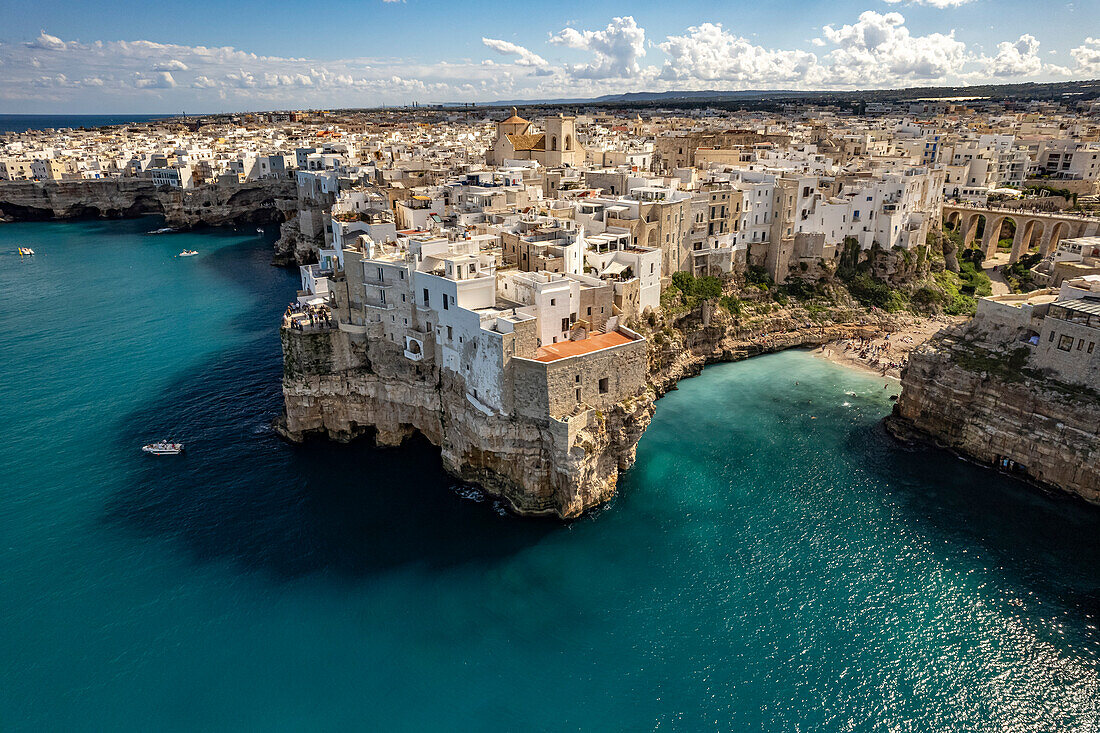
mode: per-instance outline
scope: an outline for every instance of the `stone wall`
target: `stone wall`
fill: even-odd
[[[616,403],[643,393],[646,388],[646,346],[644,341],[636,341],[590,354],[548,362],[520,359],[513,360],[515,371],[515,403],[517,411],[530,416],[545,415],[562,416],[573,412],[581,403],[600,410],[609,409]],[[606,392],[600,392],[601,380],[605,380]]]
[[[486,414],[467,398],[467,386],[460,376],[429,364],[409,362],[395,344],[337,330],[307,333],[283,329],[285,413],[276,427],[288,439],[301,440],[313,433],[344,441],[373,432],[377,443],[395,446],[417,431],[440,447],[445,468],[453,474],[499,496],[518,514],[573,518],[613,497],[619,472],[634,463],[636,445],[653,415],[652,396],[644,392],[610,406],[599,415],[590,409],[568,420],[538,419],[516,415]]]

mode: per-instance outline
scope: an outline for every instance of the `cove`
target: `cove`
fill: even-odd
[[[437,452],[423,441],[384,451],[363,443],[287,445],[267,429],[280,407],[278,317],[296,289],[296,274],[270,267],[271,243],[248,228],[149,237],[157,219],[0,225],[0,344],[3,350],[0,533],[4,581],[0,586],[0,719],[5,730],[147,730],[332,728],[502,730],[857,730],[1088,729],[1099,717],[1100,512],[1053,497],[933,449],[903,450],[879,426],[891,405],[881,380],[792,351],[709,368],[662,399],[616,501],[568,526],[515,520],[445,476]],[[174,436],[189,444],[180,460],[145,457],[141,443]],[[28,261],[11,253],[22,243],[40,253]],[[186,247],[201,254],[182,260],[173,256]]]

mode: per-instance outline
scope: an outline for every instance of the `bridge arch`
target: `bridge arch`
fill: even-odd
[[[996,255],[1001,239],[1014,239],[1020,232],[1019,217],[1006,214],[993,214],[990,218],[984,234],[982,249],[987,259]]]
[[[1016,262],[1021,257],[1030,252],[1031,248],[1040,245],[1045,227],[1044,220],[1036,218],[1025,220],[1014,236],[1012,249],[1010,257],[1010,263]]]
[[[972,213],[964,217],[962,230],[963,246],[964,250],[972,247],[976,239],[982,235],[987,224],[987,217],[981,213]]]
[[[1050,254],[1057,246],[1058,242],[1068,237],[1070,227],[1070,223],[1065,221],[1053,221],[1047,229],[1041,245],[1040,252],[1044,257]]]

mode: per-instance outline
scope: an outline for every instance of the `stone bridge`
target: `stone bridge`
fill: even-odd
[[[1010,220],[1016,226],[1009,263],[1016,261],[1035,246],[1044,257],[1052,251],[1060,240],[1079,237],[1100,235],[1100,217],[1095,217],[1055,212],[1043,212],[995,207],[983,207],[961,204],[943,204],[943,218],[947,227],[962,233],[964,249],[973,246],[980,221],[984,221],[983,235],[980,247],[986,258],[992,257],[996,252],[1003,224]]]

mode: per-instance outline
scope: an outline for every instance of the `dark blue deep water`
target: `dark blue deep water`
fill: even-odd
[[[30,130],[36,130],[86,127],[90,128],[139,122],[147,122],[166,116],[164,115],[43,115],[21,114],[0,114],[0,133],[7,132],[24,132]]]
[[[143,237],[158,220],[0,225],[0,571],[0,730],[273,730],[1096,731],[1100,717],[1100,513],[1047,495],[936,451],[902,451],[879,428],[894,386],[795,351],[711,368],[663,399],[617,501],[571,526],[515,520],[454,491],[433,448],[418,442],[401,449],[280,442],[267,427],[280,407],[278,318],[296,288],[295,274],[269,267],[270,242],[249,230]],[[163,436],[187,441],[186,456],[145,457],[138,446]],[[22,261],[13,251],[24,242],[39,253]],[[197,258],[174,258],[185,247],[200,250]]]

